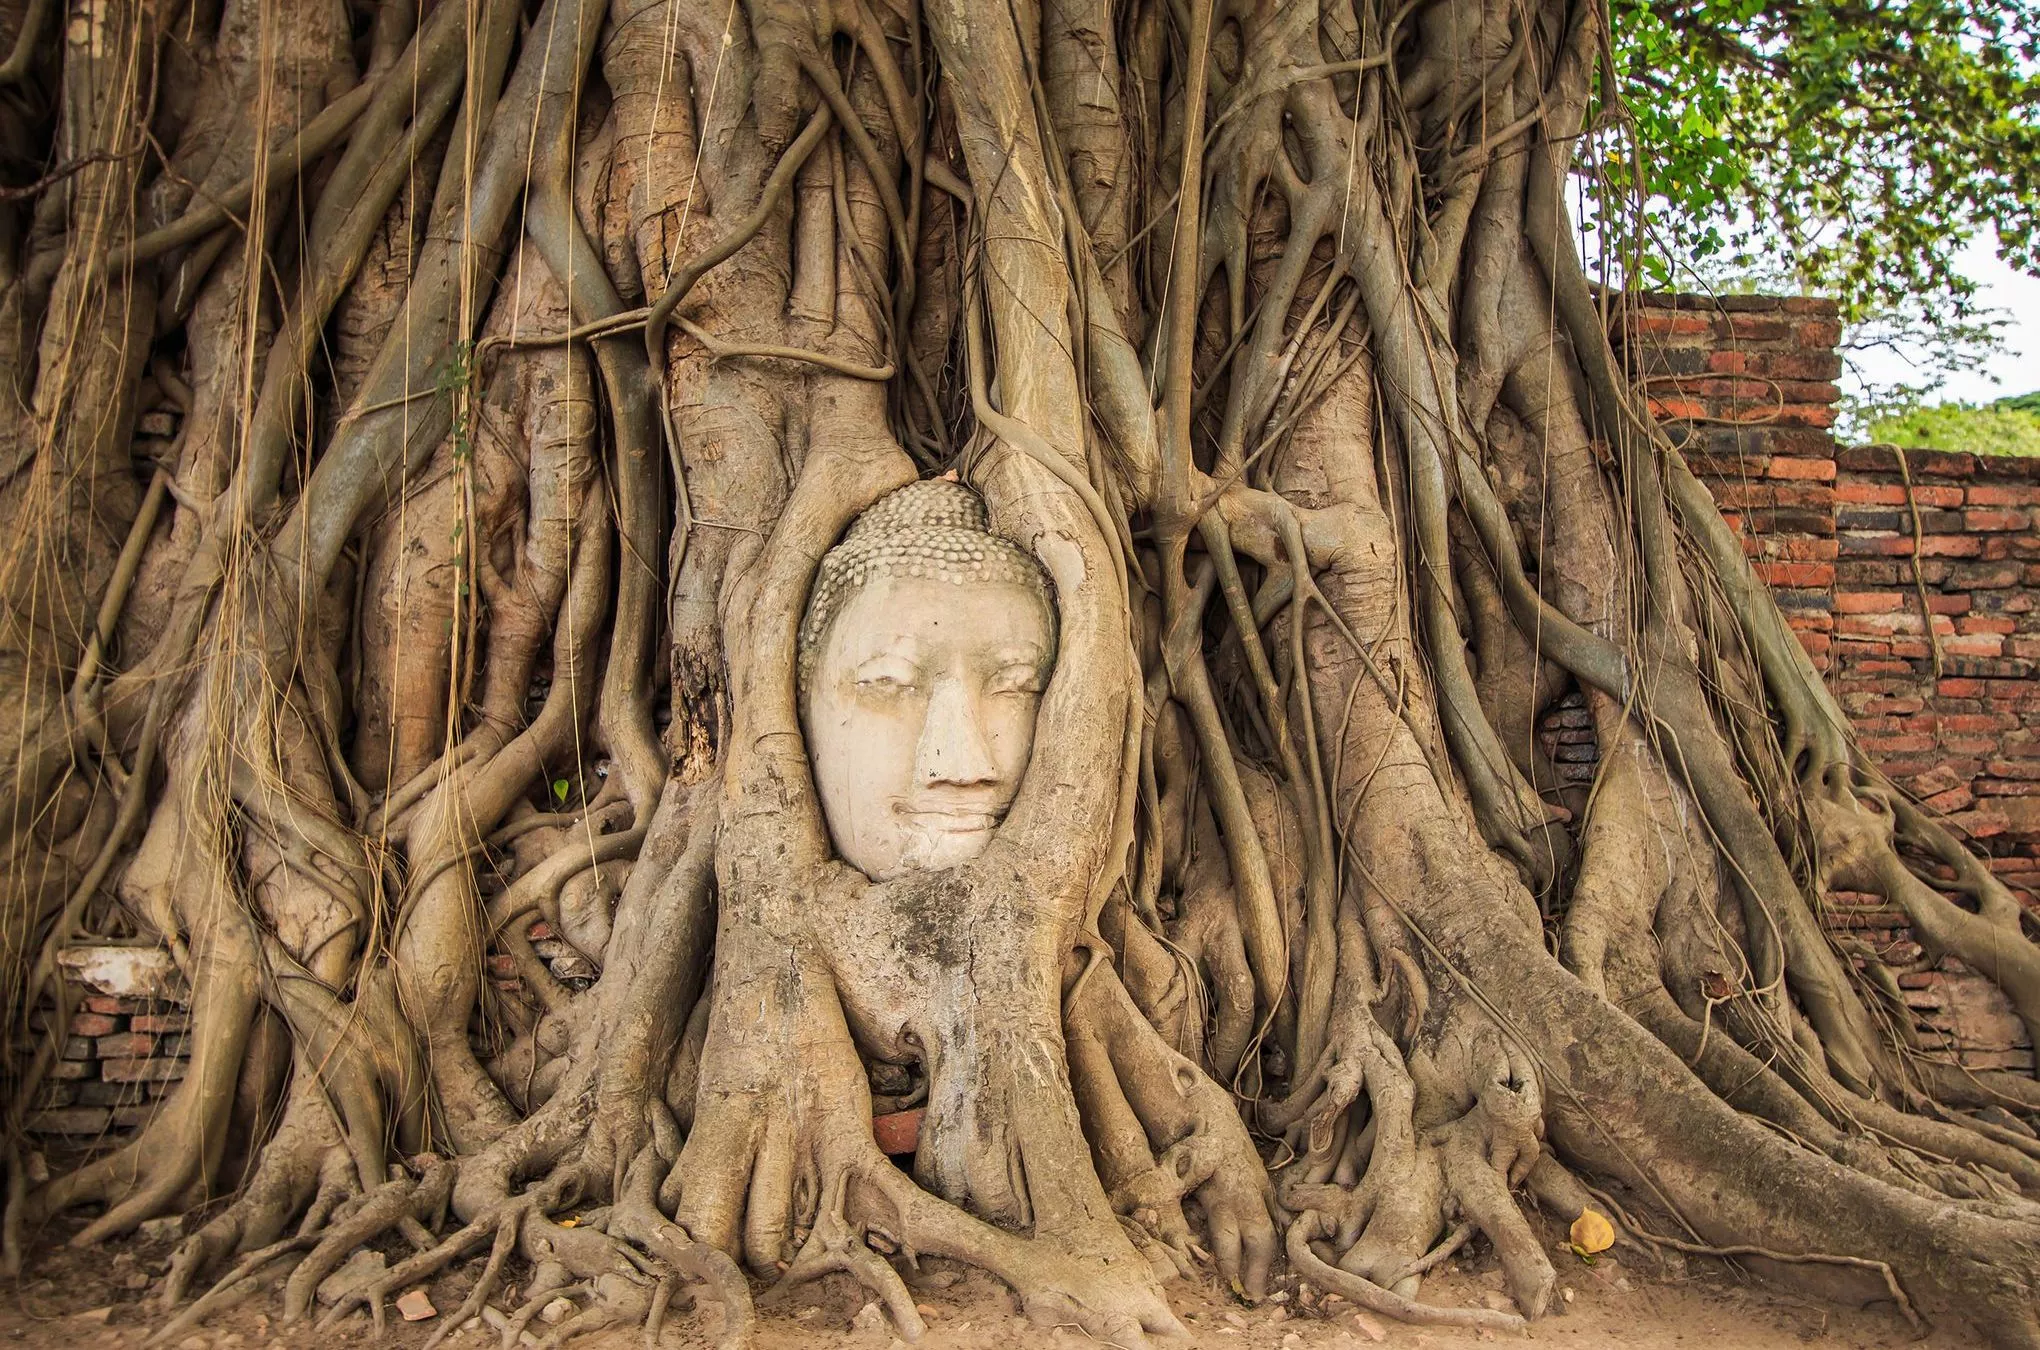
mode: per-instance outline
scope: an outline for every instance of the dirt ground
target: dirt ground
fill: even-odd
[[[1648,1257],[1617,1251],[1588,1265],[1564,1249],[1555,1226],[1549,1235],[1568,1298],[1520,1338],[1564,1350],[1617,1345],[1627,1350],[1776,1350],[1915,1346],[1936,1350],[1976,1344],[1964,1330],[1948,1325],[1919,1342],[1889,1305],[1846,1311],[1755,1283],[1717,1262],[1696,1261],[1662,1270]],[[18,1280],[0,1282],[0,1345],[64,1346],[79,1350],[136,1350],[163,1322],[152,1297],[174,1245],[165,1229],[86,1253],[62,1245],[77,1222],[30,1235],[28,1268]],[[1290,1280],[1258,1308],[1239,1305],[1210,1282],[1170,1284],[1170,1300],[1196,1345],[1238,1350],[1301,1350],[1381,1344],[1413,1350],[1449,1350],[1519,1339],[1511,1334],[1419,1328],[1362,1316],[1348,1303],[1321,1300]],[[281,1295],[274,1289],[162,1344],[165,1350],[327,1350],[376,1345],[418,1350],[441,1317],[458,1308],[480,1269],[478,1261],[429,1284],[425,1291],[438,1314],[407,1324],[393,1310],[380,1338],[366,1313],[357,1313],[329,1333],[277,1325]],[[914,1284],[928,1324],[926,1350],[1046,1349],[1100,1345],[1073,1328],[1038,1329],[1016,1315],[1012,1295],[984,1275],[929,1261]],[[897,1350],[899,1341],[857,1288],[842,1276],[760,1297],[760,1350]],[[1501,1277],[1484,1245],[1476,1244],[1423,1287],[1426,1302],[1465,1306],[1500,1300]],[[698,1317],[675,1312],[661,1341],[666,1350],[710,1345],[717,1319],[712,1309]],[[576,1339],[577,1350],[640,1350],[642,1329],[629,1326]],[[495,1350],[502,1337],[493,1327],[478,1322],[447,1338],[450,1350]],[[537,1346],[551,1327],[534,1319],[526,1346]],[[495,1305],[514,1312],[518,1302],[499,1295]]]

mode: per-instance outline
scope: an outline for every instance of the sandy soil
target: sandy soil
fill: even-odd
[[[1259,1307],[1240,1306],[1211,1283],[1173,1282],[1169,1297],[1196,1345],[1233,1350],[1301,1350],[1381,1344],[1413,1350],[1449,1350],[1520,1339],[1569,1350],[1608,1346],[1636,1350],[1796,1350],[1804,1346],[1952,1349],[1975,1341],[1951,1325],[1918,1342],[1889,1306],[1846,1311],[1753,1283],[1719,1263],[1699,1261],[1665,1270],[1636,1255],[1603,1256],[1591,1267],[1568,1253],[1556,1257],[1569,1301],[1521,1335],[1418,1328],[1370,1318],[1341,1302],[1320,1300],[1291,1281]],[[72,1346],[76,1350],[135,1350],[162,1322],[152,1297],[174,1244],[166,1231],[79,1253],[62,1245],[75,1222],[31,1235],[29,1269],[17,1280],[0,1282],[0,1345]],[[926,1350],[1048,1349],[1099,1345],[1073,1328],[1035,1328],[1019,1317],[1005,1288],[981,1274],[930,1261],[915,1284],[928,1324]],[[761,1295],[759,1350],[898,1350],[900,1343],[859,1289],[840,1276],[818,1284]],[[363,1312],[329,1333],[277,1325],[281,1299],[273,1292],[250,1300],[168,1343],[164,1350],[330,1350],[371,1344],[418,1350],[439,1317],[406,1324],[393,1311],[380,1338]],[[1423,1286],[1426,1302],[1464,1306],[1500,1300],[1501,1275],[1483,1246],[1476,1245]],[[669,1319],[663,1350],[708,1346],[717,1321],[712,1311]],[[480,1269],[478,1262],[430,1283],[425,1292],[442,1317],[458,1307]],[[576,1339],[584,1350],[641,1350],[642,1330],[631,1326]],[[495,1350],[501,1337],[490,1326],[472,1325],[444,1342],[454,1350]],[[499,1295],[495,1304],[514,1311],[517,1303]],[[551,1328],[534,1320],[535,1341]]]

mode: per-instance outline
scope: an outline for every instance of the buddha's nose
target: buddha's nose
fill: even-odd
[[[980,701],[961,679],[941,679],[932,688],[917,754],[917,777],[923,785],[979,785],[998,781],[998,766],[984,728]]]

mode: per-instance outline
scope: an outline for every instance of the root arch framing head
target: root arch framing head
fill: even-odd
[[[753,1285],[849,1275],[913,1338],[925,1329],[904,1277],[925,1256],[973,1263],[1013,1287],[1024,1313],[1125,1345],[1178,1331],[1168,1281],[1215,1278],[1248,1303],[1299,1278],[1398,1319],[1510,1328],[1549,1311],[1556,1276],[1529,1211],[1605,1213],[1630,1241],[1741,1258],[2021,1346],[2040,1346],[2040,1085],[2013,1073],[1963,1074],[1917,1045],[1891,973],[1822,930],[1826,887],[1875,891],[2040,1022],[2030,910],[1862,753],[1728,529],[1610,350],[1563,206],[1608,16],[1598,5],[1268,0],[690,6],[675,0],[303,4],[226,0],[73,26],[36,68],[53,97],[22,116],[76,180],[0,201],[7,420],[21,451],[0,474],[0,706],[9,707],[3,911],[10,1137],[63,1061],[58,951],[88,935],[167,946],[193,991],[190,1070],[141,1134],[32,1191],[11,1154],[4,1260],[48,1223],[95,1243],[218,1196],[163,1282],[163,1337],[259,1292],[327,1326],[461,1260],[483,1272],[461,1310],[520,1332],[554,1295],[582,1299],[557,1339],[701,1303],[727,1345],[754,1337]],[[1032,725],[1025,769],[917,765],[979,836],[935,866],[848,863],[817,788],[801,695],[800,626],[823,559],[862,511],[908,482],[950,475],[983,497],[989,528],[1053,596],[1053,668],[973,670],[970,698],[876,672],[923,738]],[[1560,785],[1529,734],[1543,709],[1580,690],[1603,755],[1591,793]],[[1427,1304],[1426,1274],[1477,1237],[1498,1255],[1513,1311]],[[358,1248],[394,1236],[410,1250],[322,1314],[312,1294]],[[872,1119],[920,1113],[910,1169],[882,1153]],[[967,664],[998,644],[982,623],[940,659]]]

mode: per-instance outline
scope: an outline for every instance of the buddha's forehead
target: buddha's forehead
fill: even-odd
[[[826,666],[852,665],[886,653],[920,660],[946,653],[971,653],[1003,661],[1046,662],[1053,648],[1052,620],[1046,597],[1028,586],[1010,580],[882,576],[871,579],[846,601],[836,615],[826,639],[821,662]]]
[[[974,613],[988,607],[995,627],[1002,616],[1009,632],[1033,633],[1036,625],[1016,616],[1031,615],[1040,619],[1046,661],[1053,661],[1057,623],[1052,584],[1036,559],[1013,541],[988,531],[985,505],[973,490],[957,482],[931,480],[913,483],[879,499],[854,521],[842,540],[822,557],[802,621],[797,645],[797,682],[803,696],[826,648],[841,651],[845,632],[856,638],[879,632],[899,642],[910,637],[949,645],[992,640],[981,624],[964,623],[966,602]],[[921,595],[916,605],[876,620],[867,618],[844,626],[838,618],[854,602],[867,616],[873,608],[866,592],[887,596]],[[1033,603],[1027,609],[1017,597],[983,598],[1000,585],[1017,589]]]

